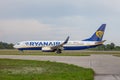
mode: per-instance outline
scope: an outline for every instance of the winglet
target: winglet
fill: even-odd
[[[64,44],[66,44],[68,42],[69,38],[69,35],[63,43]]]

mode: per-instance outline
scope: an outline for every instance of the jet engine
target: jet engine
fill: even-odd
[[[53,52],[55,51],[51,48],[53,47],[47,46],[43,47],[42,46],[42,51],[45,52]]]

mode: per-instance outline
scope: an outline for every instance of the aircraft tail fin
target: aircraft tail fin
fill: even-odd
[[[98,30],[89,38],[82,41],[102,41],[102,40],[104,33],[106,25],[107,24],[102,24]]]

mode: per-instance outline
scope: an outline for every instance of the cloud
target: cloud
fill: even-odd
[[[76,30],[79,28],[69,27],[64,25],[60,25],[48,24],[42,23],[42,21],[40,21],[32,19],[13,19],[11,20],[0,20],[0,28],[1,34],[0,32],[1,41],[12,42],[16,42],[24,40],[57,40],[55,39],[59,40],[63,40],[68,36],[74,35],[75,33],[74,32],[78,32]],[[74,33],[73,35],[72,33],[73,33]]]
[[[7,34],[7,31],[9,35],[9,31],[11,33],[15,33],[13,32],[17,33],[21,33],[22,31],[22,34],[27,33],[26,31],[31,32],[35,33],[33,32],[35,32],[49,30],[50,29],[47,24],[43,24],[40,22],[36,20],[0,20],[0,25],[2,29],[6,31]],[[45,30],[44,29],[45,27]]]
[[[4,39],[8,39],[9,37],[9,40],[13,40],[13,41],[21,39],[20,40],[22,39],[25,40],[32,38],[30,39],[38,39],[38,37],[39,37],[43,38],[40,36],[44,36],[42,35],[47,36],[48,34],[52,34],[52,32],[49,32],[53,30],[53,27],[52,29],[51,25],[41,23],[40,21],[34,20],[30,19],[32,20],[0,20],[1,37],[2,40],[2,38]]]
[[[80,31],[80,27],[76,26],[78,27],[72,26],[68,26],[68,24],[71,25],[68,22],[66,25],[66,23],[63,25],[47,24],[41,22],[43,21],[40,21],[32,19],[21,19],[17,20],[19,19],[15,20],[17,19],[14,19],[10,20],[0,20],[0,24],[1,36],[0,34],[1,40],[9,42],[15,42],[25,40],[56,40],[54,39],[60,40],[64,40],[67,36],[71,36],[71,40],[79,39],[78,40],[83,39],[81,38],[82,36],[83,35],[79,36],[75,34],[81,34],[79,33],[83,34],[81,33],[85,31]],[[75,17],[67,17],[60,20],[59,18],[58,22],[60,22],[61,20],[65,20],[62,22],[69,20],[69,19],[71,20]],[[77,18],[76,22],[78,20]]]
[[[107,29],[105,35],[105,39],[106,37],[107,41],[114,41],[117,43],[119,43],[118,34],[120,34],[119,31],[120,27],[119,29],[120,22],[119,24],[120,19],[119,17],[120,11],[119,6],[120,1],[118,0],[90,0],[92,1],[84,0],[1,0],[0,3],[0,34],[1,40],[11,42],[19,41],[24,40],[44,40],[42,39],[51,40],[55,39],[64,40],[65,37],[69,35],[72,37],[69,39],[79,40],[89,36],[91,36],[92,32],[94,32],[97,28],[97,27],[103,23],[107,23]],[[111,35],[115,35],[111,37]]]
[[[90,1],[86,0],[56,0],[58,1],[54,0],[30,0],[32,1],[26,0],[6,0],[2,1],[2,0],[0,2],[0,14],[1,12],[0,18],[7,18],[7,19],[11,18],[15,19],[13,18],[25,18],[23,19],[29,18],[33,18],[35,19],[45,17],[55,17],[70,16],[74,16],[78,15],[83,16],[89,16],[93,17],[100,16],[110,16],[114,14],[115,14],[119,15],[120,11],[119,6],[120,8],[119,2],[120,4],[120,1],[118,0],[109,0],[111,1],[105,0],[97,0],[99,1],[94,0]]]

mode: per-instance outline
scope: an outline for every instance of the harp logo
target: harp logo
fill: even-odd
[[[97,31],[96,34],[97,37],[102,38],[102,37],[104,33],[103,31]]]

